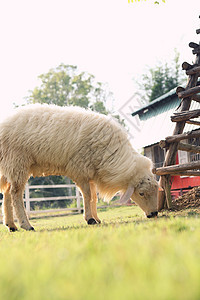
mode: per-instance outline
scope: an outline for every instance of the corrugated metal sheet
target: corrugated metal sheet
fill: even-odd
[[[159,142],[161,140],[168,136],[172,135],[175,127],[175,123],[171,122],[170,118],[176,110],[179,105],[180,101],[176,95],[176,94],[171,95],[170,99],[167,94],[168,99],[166,101],[162,101],[166,98],[162,97],[161,101],[155,100],[154,106],[150,105],[145,107],[145,109],[138,111],[139,118],[140,122],[140,127],[139,125],[140,130],[134,134],[134,139],[133,144],[135,148],[140,149],[146,146],[149,146]],[[198,129],[199,126],[186,124],[184,131],[185,132],[193,130]],[[191,110],[200,108],[200,103],[192,101]]]
[[[171,99],[172,98],[177,97],[176,94],[176,89],[177,88],[173,89],[167,93],[152,101],[146,105],[145,105],[132,113],[132,116],[138,115],[139,113],[139,115],[144,111],[147,109],[149,110],[151,108],[156,107],[162,103],[162,104],[167,101]]]

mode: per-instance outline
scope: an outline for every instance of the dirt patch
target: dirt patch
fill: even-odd
[[[200,208],[200,187],[194,187],[193,189],[186,193],[174,200],[172,200],[172,209],[175,210],[181,210],[189,208]]]

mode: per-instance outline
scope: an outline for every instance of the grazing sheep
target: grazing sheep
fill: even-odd
[[[20,227],[29,230],[34,230],[29,221],[23,203],[23,192],[27,181],[30,176],[64,175],[69,177],[75,182],[83,194],[84,202],[85,219],[88,224],[100,223],[97,213],[96,206],[97,199],[96,188],[102,197],[109,199],[119,191],[125,194],[121,198],[121,203],[126,203],[130,197],[141,207],[148,217],[153,217],[157,215],[157,184],[151,171],[152,165],[149,159],[137,153],[132,147],[127,138],[127,134],[121,126],[110,117],[75,107],[62,107],[34,104],[20,109],[13,115],[0,124],[0,187],[4,194],[3,204],[4,224],[12,231],[17,230],[13,217],[13,206],[19,222]]]

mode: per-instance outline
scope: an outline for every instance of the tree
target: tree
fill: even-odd
[[[149,68],[147,72],[146,73],[142,75],[142,79],[140,83],[137,83],[139,88],[142,93],[140,93],[140,94],[142,98],[145,102],[150,102],[168,92],[179,85],[183,80],[184,80],[182,75],[180,73],[181,67],[180,69],[179,59],[180,55],[176,50],[175,52],[175,56],[173,60],[170,64],[170,68],[167,62],[165,65],[159,64],[155,67],[153,68]]]
[[[40,103],[55,104],[61,106],[66,106],[70,105],[83,107],[86,108],[90,108],[101,113],[107,114],[108,112],[106,109],[105,105],[107,98],[112,97],[112,94],[108,92],[103,84],[99,82],[95,82],[94,76],[85,72],[78,72],[77,66],[60,64],[56,69],[50,69],[48,73],[38,76],[41,82],[40,86],[33,89],[30,94],[26,99],[28,103]]]

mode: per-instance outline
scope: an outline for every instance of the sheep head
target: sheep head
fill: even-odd
[[[136,186],[130,184],[127,189],[123,196],[121,197],[120,202],[121,203],[125,203],[131,198],[145,213],[148,218],[154,217],[157,216],[158,212],[158,204],[157,199],[158,189],[158,185],[156,181],[153,177],[154,176],[151,176],[147,177],[141,178]]]

